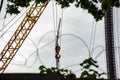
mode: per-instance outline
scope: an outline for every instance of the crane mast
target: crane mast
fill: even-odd
[[[18,27],[17,29],[12,36],[6,45],[3,49],[1,53],[0,54],[0,73],[3,73],[4,72],[6,68],[9,64],[19,49],[25,40],[26,38],[29,34],[32,29],[39,18],[43,12],[46,7],[48,3],[48,2],[44,3],[38,3],[40,4],[33,3],[33,4],[30,9],[26,14],[26,15],[19,26]]]
[[[107,67],[108,79],[116,79],[117,78],[116,74],[116,70],[115,57],[115,53],[114,40],[114,36],[113,21],[113,9],[111,9],[107,11],[105,17],[105,32],[106,46],[106,53]]]

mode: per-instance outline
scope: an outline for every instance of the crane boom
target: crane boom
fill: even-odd
[[[26,38],[29,34],[32,29],[39,18],[43,12],[46,7],[48,3],[48,2],[44,3],[38,3],[40,4],[33,3],[33,4],[30,9],[26,14],[26,15],[19,26],[18,27],[17,29],[12,36],[6,45],[3,49],[1,53],[0,54],[0,73],[3,73],[4,72],[6,68],[9,64],[19,49],[25,40]]]

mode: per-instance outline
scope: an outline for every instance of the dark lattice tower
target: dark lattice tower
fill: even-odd
[[[113,24],[113,9],[109,9],[111,10],[108,10],[105,16],[105,34],[106,48],[106,53],[107,67],[108,78],[111,79],[116,79],[116,71],[115,58],[114,42],[114,37]]]

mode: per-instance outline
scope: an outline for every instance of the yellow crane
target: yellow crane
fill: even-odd
[[[48,3],[48,2],[44,3],[38,3],[40,4],[33,3],[33,4],[28,12],[27,12],[25,17],[20,24],[17,29],[12,36],[6,45],[3,49],[1,53],[0,54],[0,73],[3,73],[4,72],[6,68],[9,64],[19,49],[25,40],[26,38],[29,34],[32,29],[39,18],[45,9]]]

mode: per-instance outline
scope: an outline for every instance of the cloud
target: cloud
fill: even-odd
[[[89,55],[89,53],[84,43],[79,39],[71,35],[64,35],[67,34],[72,34],[77,36],[83,40],[88,46],[90,49],[90,42],[92,26],[94,19],[93,21],[93,17],[85,11],[79,8],[77,10],[76,8],[72,6],[73,7],[68,8],[63,11],[63,16],[62,35],[63,35],[61,38],[61,50],[60,52],[61,56],[61,60],[60,64],[62,68],[63,67],[77,63],[82,62],[82,60],[88,57]],[[51,42],[51,43],[49,44],[45,47],[39,50],[39,55],[44,64],[49,67],[51,66],[55,66],[55,50],[54,52],[55,43],[54,41],[52,42],[51,41],[55,39],[55,37],[54,32],[52,32],[46,35],[43,39],[39,45],[38,44],[43,35],[50,31],[54,31],[54,26],[52,7],[52,3],[50,3],[32,30],[30,34],[23,45],[19,51],[19,53],[23,53],[21,54],[26,58],[34,52],[36,52],[31,56],[31,57],[28,64],[32,64],[35,59],[37,55],[36,49],[39,48],[40,48],[48,43]],[[24,66],[23,67],[19,66],[15,67],[15,65],[13,65],[11,64],[6,70],[6,72],[39,72],[39,70],[37,69],[40,64],[41,66],[41,62],[38,59],[33,67],[29,68],[29,69]],[[96,31],[95,46],[101,45],[104,46],[104,25],[103,21],[100,21],[96,27]],[[24,63],[24,60],[21,60],[24,58],[22,58],[17,55],[15,61],[16,59],[15,63],[22,62]],[[58,9],[58,22],[61,15],[61,10]],[[33,46],[33,42],[37,45],[37,47]],[[14,66],[14,71],[12,71],[13,69],[12,65],[13,66]],[[30,38],[34,41],[32,42],[32,41],[28,38]],[[94,21],[94,26],[95,26],[95,22]],[[77,68],[78,69],[79,69],[78,65]]]

